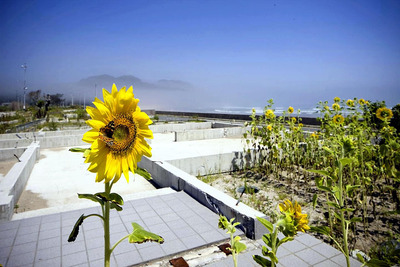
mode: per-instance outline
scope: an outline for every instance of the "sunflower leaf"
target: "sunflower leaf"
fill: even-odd
[[[70,148],[69,151],[72,152],[80,152],[83,153],[87,151],[85,150],[90,150],[90,148]]]
[[[271,261],[259,255],[253,255],[253,260],[256,262],[260,265],[264,267],[270,267],[271,265]]]
[[[273,231],[273,224],[267,220],[263,218],[259,217],[257,217],[257,220],[261,222],[269,231],[271,234]]]
[[[142,168],[140,168],[138,167],[135,171],[135,173],[141,176],[147,180],[152,180],[151,174],[146,170]]]
[[[151,241],[157,242],[161,244],[164,243],[164,239],[160,236],[156,234],[146,231],[143,227],[138,224],[133,222],[132,224],[133,228],[133,230],[131,234],[129,236],[129,242],[132,243],[138,243],[138,244],[146,242]]]
[[[68,241],[69,242],[74,242],[79,233],[79,227],[83,222],[85,218],[84,219],[84,214],[82,214],[76,222],[69,236]]]
[[[92,200],[92,201],[100,203],[102,205],[104,205],[104,201],[101,197],[97,196],[97,193],[96,195],[90,194],[78,194],[78,197],[81,198]]]

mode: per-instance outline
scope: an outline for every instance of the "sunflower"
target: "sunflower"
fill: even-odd
[[[291,119],[293,123],[296,123],[297,119],[294,117],[291,118]]]
[[[319,137],[317,133],[315,132],[314,131],[311,135],[312,138],[318,139]]]
[[[295,200],[294,206],[291,201],[287,199],[282,203],[279,204],[279,208],[281,213],[291,217],[293,223],[296,231],[299,232],[299,231],[304,232],[310,229],[308,225],[309,222],[307,218],[308,214],[302,214],[301,211],[301,206]]]
[[[288,113],[291,114],[294,112],[294,108],[290,106],[288,109]]]
[[[338,114],[337,116],[336,114],[333,118],[333,122],[336,124],[343,124],[344,120],[344,117],[342,115]]]
[[[350,99],[349,98],[346,102],[346,105],[350,107],[354,107],[354,101]]]
[[[338,103],[334,103],[333,105],[332,103],[332,109],[336,111],[340,110],[340,105]]]
[[[386,121],[391,119],[393,116],[393,114],[391,110],[385,107],[381,107],[383,108],[379,108],[376,113],[376,117],[382,120],[382,121]]]
[[[265,112],[265,116],[270,119],[274,118],[275,116],[274,112],[272,111],[274,110],[269,109]]]
[[[268,131],[271,131],[272,130],[272,126],[270,125],[268,125],[267,128]]]
[[[358,100],[358,103],[362,106],[366,104],[366,101],[365,100],[361,98],[361,99]]]
[[[339,97],[335,97],[334,100],[335,104],[336,103],[340,102],[341,99]]]
[[[113,179],[114,183],[118,181],[123,173],[129,183],[129,171],[134,172],[137,168],[137,164],[143,155],[151,157],[151,148],[144,138],[153,139],[153,132],[148,127],[152,122],[146,113],[142,112],[138,106],[139,100],[134,98],[133,90],[131,86],[128,90],[124,87],[119,91],[114,83],[111,94],[105,89],[103,89],[103,102],[97,98],[93,102],[96,108],[88,106],[86,110],[91,117],[86,123],[93,128],[84,134],[83,141],[91,144],[90,154],[86,157],[85,163],[90,163],[88,170],[97,174],[96,179],[96,183],[105,180],[105,184]]]

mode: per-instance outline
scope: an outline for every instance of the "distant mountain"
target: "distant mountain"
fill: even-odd
[[[125,86],[132,86],[136,89],[157,90],[187,90],[192,88],[191,84],[183,81],[177,80],[168,80],[164,79],[160,80],[155,83],[144,82],[139,78],[132,75],[125,75],[117,77],[114,77],[110,75],[104,74],[102,75],[92,76],[82,79],[76,83],[76,86],[81,88],[86,87],[93,88],[96,83],[97,88],[110,88],[112,84],[116,84],[118,88]]]

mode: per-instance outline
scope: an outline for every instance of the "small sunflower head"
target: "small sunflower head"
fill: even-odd
[[[376,117],[383,121],[389,121],[393,116],[392,110],[385,107],[381,107],[383,108],[379,108],[376,113]]]
[[[268,124],[270,125],[267,125],[267,129],[268,131],[272,131],[272,125]]]
[[[275,116],[275,115],[272,109],[268,109],[265,113],[265,116],[270,119],[274,118]]]
[[[339,103],[341,99],[339,97],[335,97],[334,100],[335,103]]]
[[[297,119],[294,117],[291,118],[292,123],[296,123]]]
[[[344,122],[344,117],[342,115],[338,114],[333,117],[333,122],[338,125],[343,124]]]
[[[299,128],[302,128],[303,126],[302,122],[301,124],[300,122],[298,125]]]
[[[294,112],[294,108],[290,106],[288,109],[288,113],[291,114]]]
[[[340,109],[340,105],[338,103],[334,103],[333,105],[332,103],[332,109],[336,111],[339,111]]]
[[[311,135],[312,138],[317,139],[319,138],[318,134],[315,132],[314,131]]]
[[[301,207],[296,200],[294,204],[288,199],[284,201],[284,203],[279,203],[279,207],[281,214],[280,218],[277,224],[282,233],[286,236],[294,236],[298,231],[304,232],[310,229],[308,223],[307,214],[301,213]]]
[[[346,105],[350,107],[354,107],[354,100],[349,99],[346,101]]]
[[[366,101],[362,98],[361,97],[358,101],[359,105],[360,105],[362,106],[366,104]]]

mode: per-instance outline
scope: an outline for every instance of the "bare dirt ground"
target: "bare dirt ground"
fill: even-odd
[[[14,165],[17,161],[17,159],[11,159],[9,160],[1,161],[0,164],[0,179],[5,176],[8,172]]]
[[[15,213],[24,212],[28,211],[41,209],[46,208],[48,207],[47,202],[45,199],[41,198],[39,194],[34,193],[29,190],[25,190],[21,195],[17,205],[15,208]]]
[[[273,177],[266,177],[261,174],[251,171],[242,171],[244,172],[225,173],[200,177],[198,178],[236,199],[240,197],[240,201],[260,211],[269,216],[273,219],[278,211],[278,204],[287,199],[298,202],[302,208],[302,212],[308,214],[309,222],[310,226],[327,225],[326,221],[327,212],[322,207],[324,199],[321,196],[315,209],[312,204],[313,197],[315,193],[320,193],[316,187],[313,179],[305,179],[300,170],[295,173],[282,172],[282,176],[277,179]],[[387,240],[390,234],[400,235],[400,216],[397,214],[390,214],[395,208],[387,195],[382,195],[379,199],[375,199],[376,211],[377,215],[374,219],[372,215],[367,218],[369,227],[366,232],[360,223],[350,235],[352,241],[349,246],[351,250],[357,249],[367,253],[373,248]],[[237,188],[246,184],[248,186],[254,186],[260,189],[258,193],[241,194],[237,192]],[[333,246],[333,242],[324,236],[314,233],[309,233],[321,239]],[[368,210],[372,213],[372,206]],[[289,179],[290,176],[297,179]]]

